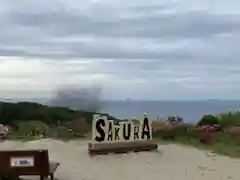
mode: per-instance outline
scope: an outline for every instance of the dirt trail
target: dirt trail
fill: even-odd
[[[87,145],[88,141],[76,141],[64,142],[56,140],[46,139],[44,140],[32,141],[28,142],[12,141],[7,141],[0,144],[0,150],[5,149],[40,149],[38,148],[48,149],[52,160],[60,162],[61,164],[57,170],[55,175],[57,179],[62,180],[123,180],[121,179],[130,180],[153,180],[157,179],[170,180],[239,180],[240,174],[240,160],[226,157],[213,155],[193,148],[180,146],[181,145],[159,145],[159,152],[146,152],[112,155],[105,155],[90,157],[87,152]],[[27,177],[27,179],[38,179],[38,177]]]

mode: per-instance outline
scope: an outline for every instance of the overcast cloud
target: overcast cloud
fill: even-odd
[[[60,88],[100,87],[102,92],[101,99],[124,99],[128,97],[134,99],[207,99],[211,98],[232,99],[240,99],[240,1],[234,0],[203,0],[199,1],[187,0],[91,0],[23,0],[19,1],[13,0],[0,0],[0,98],[37,97],[50,97]]]

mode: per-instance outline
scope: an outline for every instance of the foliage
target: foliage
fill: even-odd
[[[198,123],[197,125],[199,126],[206,125],[219,125],[220,124],[218,118],[216,116],[212,115],[204,115]]]
[[[226,127],[240,125],[240,112],[238,111],[234,111],[236,112],[231,112],[223,113],[219,115],[218,116],[219,121],[222,127]]]
[[[65,107],[51,107],[43,105],[37,103],[27,102],[12,103],[6,102],[1,102],[0,100],[0,123],[5,125],[7,124],[16,127],[20,122],[24,122],[36,119],[48,125],[55,125],[69,121],[72,121],[76,119],[84,118],[89,125],[91,125],[94,112],[79,111],[70,109]],[[114,120],[116,118],[112,117],[110,117]],[[107,114],[103,114],[105,115],[110,116]]]
[[[20,122],[18,126],[18,134],[24,136],[37,136],[41,133],[45,133],[43,134],[48,135],[49,131],[49,127],[44,123],[40,121],[30,121],[26,122]]]
[[[162,137],[164,139],[175,139],[175,137],[183,135],[187,133],[188,127],[190,127],[190,125],[188,124],[182,123],[184,122],[177,121],[173,123],[171,120],[169,123],[169,118],[166,122],[160,121],[153,121],[152,125],[153,131],[153,137]]]
[[[72,131],[70,131],[73,135],[73,136],[77,137],[80,136],[84,136],[88,132],[90,128],[85,119],[83,118],[79,119],[73,121],[70,121],[66,123],[66,127]]]
[[[68,128],[65,126],[60,125],[60,126],[57,127],[57,138],[68,138],[72,137],[72,135]]]
[[[235,140],[240,138],[240,126],[233,126],[229,128],[228,128],[226,132]]]
[[[163,122],[161,128],[158,127],[160,131],[153,132],[153,137],[162,140],[167,143],[170,139],[172,143],[173,142],[195,146],[199,148],[207,148],[212,150],[213,152],[233,157],[240,157],[240,128],[239,124],[240,120],[240,114],[238,110],[237,112],[233,112],[221,114],[216,117],[212,115],[206,115],[202,117],[197,126],[195,124],[183,123],[182,129],[186,129],[180,131],[175,128],[177,127],[170,128],[166,127]],[[216,127],[221,126],[214,131],[204,128],[206,127],[210,127],[211,130],[213,126]]]
[[[94,112],[77,111],[64,107],[53,107],[45,106],[40,104],[27,102],[13,103],[0,102],[0,124],[9,125],[15,129],[17,134],[23,136],[27,135],[27,137],[34,135],[30,133],[44,132],[48,136],[62,138],[71,138],[88,134],[91,129],[92,119]],[[205,145],[210,148],[219,153],[231,156],[240,156],[240,152],[239,148],[240,142],[240,111],[230,112],[217,115],[219,116],[209,115],[204,115],[197,124],[184,123],[181,118],[174,119],[173,117],[169,117],[167,121],[153,121],[153,128],[157,131],[153,131],[153,138],[161,139],[167,142],[169,140],[199,147]],[[220,131],[213,131],[203,130],[203,125],[220,125],[221,127]],[[111,117],[107,114],[101,114],[108,116],[108,119],[117,120],[113,117]]]

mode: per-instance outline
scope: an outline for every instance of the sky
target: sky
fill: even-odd
[[[48,98],[54,96],[59,89],[66,88],[70,89],[93,88],[101,89],[101,99],[108,99],[115,100],[127,98],[149,100],[182,100],[205,99],[240,99],[240,1],[234,0],[229,1],[223,0],[203,0],[199,1],[189,0],[83,0],[23,0],[19,1],[13,0],[0,0],[0,98]]]

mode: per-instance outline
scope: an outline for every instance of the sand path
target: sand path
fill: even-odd
[[[139,180],[153,180],[157,179],[168,180],[240,180],[240,159],[233,159],[222,156],[210,155],[204,151],[201,151],[194,148],[185,147],[178,145],[159,145],[159,152],[145,152],[114,155],[105,155],[90,157],[87,152],[87,141],[76,141],[64,142],[56,140],[46,139],[44,140],[27,142],[11,141],[7,141],[0,144],[0,150],[7,149],[24,149],[29,148],[33,149],[44,148],[49,149],[50,159],[62,163],[56,172],[55,177],[60,180]],[[34,177],[34,179],[39,179],[38,177]]]

